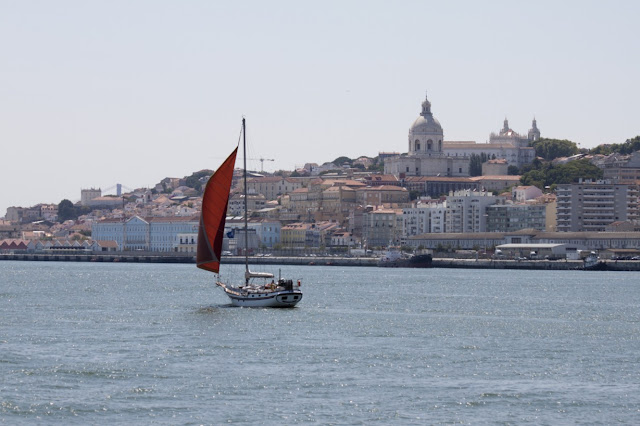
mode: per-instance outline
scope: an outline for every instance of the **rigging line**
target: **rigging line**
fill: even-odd
[[[237,145],[238,146],[239,146],[242,136],[243,129],[241,124],[238,140]],[[245,118],[244,115],[242,116],[243,120]]]

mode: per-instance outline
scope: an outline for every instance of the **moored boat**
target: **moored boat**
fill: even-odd
[[[382,267],[393,267],[416,268],[430,268],[432,265],[432,258],[431,254],[404,255],[400,251],[394,250],[389,250],[383,255],[377,263],[377,266]]]

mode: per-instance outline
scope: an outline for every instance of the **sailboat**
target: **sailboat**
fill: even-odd
[[[245,267],[244,278],[239,280],[244,284],[235,286],[221,280],[219,274],[221,263],[222,246],[227,209],[238,147],[228,157],[208,181],[204,192],[200,219],[196,260],[198,268],[217,274],[216,284],[224,290],[234,306],[251,307],[292,307],[302,300],[302,293],[300,289],[300,279],[295,285],[293,280],[279,277],[276,282],[272,273],[250,271],[248,258],[247,178],[246,155],[246,123],[243,117],[242,125],[244,168],[243,174],[244,184],[244,247]]]

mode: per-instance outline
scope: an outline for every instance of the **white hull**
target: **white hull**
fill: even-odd
[[[302,298],[302,292],[296,289],[292,290],[277,289],[270,291],[264,289],[252,288],[248,290],[233,287],[229,287],[223,283],[219,282],[216,285],[222,287],[234,306],[245,307],[264,307],[281,308],[294,307]]]

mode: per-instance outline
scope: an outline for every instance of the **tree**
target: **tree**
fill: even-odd
[[[350,165],[352,164],[353,160],[345,156],[341,156],[341,157],[336,158],[332,163],[339,167],[346,163]]]
[[[469,170],[470,177],[471,176],[480,176],[482,173],[482,163],[478,154],[472,153],[470,157]]]
[[[535,141],[531,142],[531,146],[535,149],[536,156],[544,158],[546,160],[550,161],[556,158],[571,156],[577,154],[579,150],[576,143],[568,140],[563,140],[542,138]]]
[[[601,169],[591,163],[586,159],[571,161],[565,164],[554,165],[549,162],[534,162],[532,169],[522,174],[520,182],[524,185],[532,185],[542,189],[548,186],[552,189],[558,184],[564,184],[576,182],[579,178],[596,180],[602,178],[603,173]]]
[[[201,193],[202,190],[202,184],[200,180],[202,177],[209,176],[213,174],[213,170],[205,170],[207,169],[192,173],[193,174],[185,178],[186,186],[194,189]]]
[[[470,155],[470,165],[469,170],[470,176],[482,176],[482,164],[488,160],[488,155],[484,152],[478,155],[474,153]]]
[[[412,190],[408,193],[410,194],[410,199],[411,201],[415,200],[419,198],[421,194],[421,191],[416,190]]]
[[[637,136],[631,139],[627,139],[624,143],[620,144],[603,144],[598,146],[594,148],[589,152],[592,154],[599,154],[608,155],[612,153],[619,153],[625,155],[631,154],[633,152],[640,150],[640,136]]]
[[[74,220],[77,218],[75,206],[71,201],[67,199],[63,199],[58,205],[58,219],[60,223],[61,223],[67,220]]]
[[[518,167],[514,165],[509,165],[508,168],[508,172],[507,170],[508,175],[512,175],[515,176],[519,175],[520,172]]]

